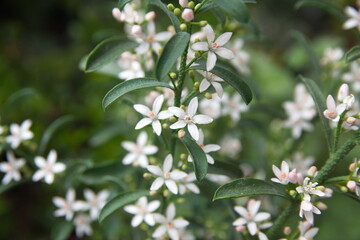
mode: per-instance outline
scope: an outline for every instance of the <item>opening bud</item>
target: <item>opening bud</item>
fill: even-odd
[[[122,15],[120,10],[117,8],[113,8],[112,10],[112,14],[115,19],[120,22],[122,21],[121,18]]]
[[[179,130],[178,133],[178,137],[181,138],[185,137],[186,134],[184,130]]]
[[[185,21],[190,22],[194,19],[194,13],[192,9],[188,8],[184,9],[184,10],[181,16]]]
[[[138,35],[142,33],[142,30],[140,25],[133,25],[131,29],[131,33],[134,35]]]
[[[348,181],[346,185],[349,190],[351,191],[355,191],[356,187],[356,182],[354,181]]]
[[[145,18],[147,21],[151,21],[155,19],[156,15],[157,14],[153,11],[148,12],[145,16]]]
[[[314,177],[317,171],[317,167],[315,166],[311,166],[308,171],[307,174],[309,177]]]
[[[285,226],[284,229],[284,231],[283,231],[285,235],[287,235],[291,234],[292,231],[290,226]]]
[[[180,7],[181,6],[184,8],[188,6],[188,0],[179,0]]]

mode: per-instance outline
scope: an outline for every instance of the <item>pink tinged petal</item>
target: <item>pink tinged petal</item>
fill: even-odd
[[[175,182],[176,181],[170,180],[172,179],[167,179],[166,181],[165,179],[165,184],[166,186],[169,190],[171,192],[174,194],[178,194],[178,188]]]
[[[173,158],[171,154],[168,154],[165,159],[163,165],[163,170],[164,174],[165,174],[171,170],[173,163]]]
[[[321,197],[322,197],[326,195],[325,193],[319,190],[315,190],[310,193]]]
[[[278,183],[283,183],[277,178],[271,178],[271,181]]]
[[[319,229],[320,228],[311,228],[311,229],[307,231],[304,235],[305,238],[307,239],[311,239],[318,233]]]
[[[260,224],[259,228],[261,229],[265,229],[271,227],[273,224],[271,222],[267,222],[267,223]]]
[[[230,50],[226,48],[222,47],[215,49],[214,52],[221,57],[227,59],[233,59],[235,57],[234,53]]]
[[[217,94],[220,98],[222,97],[223,93],[223,89],[221,84],[216,82],[212,82],[212,86],[214,87]]]
[[[311,212],[305,211],[304,214],[305,218],[309,223],[313,225],[314,221],[313,213]]]
[[[167,223],[167,219],[165,218],[166,217],[158,213],[154,213],[153,216],[155,220],[155,222],[162,224],[166,224]]]
[[[141,224],[143,220],[143,215],[141,214],[137,214],[139,215],[135,215],[132,219],[131,224],[132,227],[136,227],[140,225]]]
[[[334,111],[336,110],[336,106],[334,98],[330,95],[329,94],[326,101],[328,110],[332,110]]]
[[[313,206],[312,212],[319,215],[320,213],[321,215],[321,212],[317,207]]]
[[[159,54],[160,50],[162,47],[160,44],[161,43],[156,42],[152,42],[151,46],[152,46],[153,51],[158,54]]]
[[[140,129],[152,123],[152,119],[148,118],[144,118],[140,120],[135,127],[136,130]]]
[[[208,52],[208,56],[206,65],[207,71],[211,71],[215,66],[217,59],[216,54],[214,52],[210,51]]]
[[[247,223],[246,219],[244,218],[240,218],[236,219],[233,223],[233,226],[241,226]]]
[[[203,92],[209,88],[211,84],[210,83],[205,77],[200,84],[199,89],[200,92]]]
[[[164,174],[162,170],[157,166],[149,165],[151,166],[147,166],[147,170],[154,175],[159,176],[163,176],[163,174]]]
[[[185,121],[181,120],[178,121],[171,125],[170,126],[171,129],[178,129],[183,128],[187,125]]]
[[[235,206],[234,209],[237,213],[241,215],[242,217],[247,218],[248,216],[247,217],[248,211],[243,207],[239,206]]]
[[[60,163],[55,163],[53,167],[52,168],[52,172],[54,173],[58,173],[62,172],[66,169],[66,165],[62,163],[58,162]]]
[[[149,51],[150,47],[150,43],[146,42],[142,42],[135,50],[137,54],[141,55],[144,54]]]
[[[305,211],[311,211],[313,209],[313,205],[308,201],[302,201],[301,204],[300,208]]]
[[[162,130],[161,125],[159,120],[155,120],[157,121],[152,122],[152,127],[155,133],[159,136],[160,136]]]
[[[189,222],[187,220],[181,219],[175,219],[173,222],[174,227],[179,229],[180,228],[184,228],[189,225]]]
[[[147,140],[147,136],[146,132],[142,132],[138,135],[137,140],[137,145],[142,146],[144,146],[145,145]]]
[[[172,114],[181,119],[184,118],[185,114],[186,115],[183,109],[176,107],[169,107],[169,110]]]
[[[187,127],[190,134],[192,138],[196,140],[197,141],[199,137],[199,131],[196,125],[192,123],[189,123]]]
[[[159,208],[160,204],[160,201],[156,200],[152,201],[148,204],[147,209],[148,212],[152,212]]]
[[[38,168],[44,168],[47,163],[46,162],[44,158],[42,157],[38,157],[40,156],[36,157],[35,158],[35,163]]]
[[[45,174],[46,173],[42,170],[37,170],[39,171],[36,171],[32,178],[32,180],[36,182],[37,181],[38,181],[43,178],[44,178]]]
[[[179,180],[184,178],[187,177],[187,173],[181,171],[175,170],[176,171],[172,171],[170,174],[170,178],[174,180]]]
[[[132,163],[136,160],[138,156],[137,154],[130,153],[126,155],[122,161],[122,162],[124,165],[128,165]]]
[[[196,51],[207,51],[209,50],[209,46],[208,43],[204,42],[198,42],[193,44],[192,44],[191,48]]]
[[[270,219],[270,213],[265,212],[261,212],[259,213],[254,217],[254,221],[256,222],[260,222],[268,219],[269,217]]]
[[[72,188],[68,190],[66,194],[66,200],[69,202],[73,202],[75,199],[75,190]]]
[[[212,25],[207,24],[207,25],[203,27],[204,32],[206,33],[207,39],[210,43],[210,41],[214,41],[215,37],[215,34],[211,26]]]
[[[158,150],[158,147],[157,146],[149,145],[147,147],[146,145],[143,149],[143,153],[147,155],[155,154]]]
[[[174,115],[169,111],[165,110],[166,111],[161,111],[158,115],[158,119],[160,119],[160,120],[169,118]]]
[[[9,171],[9,164],[7,163],[0,163],[0,171],[5,173]]]
[[[54,174],[50,173],[48,173],[44,176],[46,177],[44,178],[46,183],[48,184],[52,184],[54,180]]]
[[[337,114],[341,115],[346,109],[347,105],[346,107],[346,104],[339,104],[336,108],[336,110]]]
[[[175,206],[172,202],[167,208],[166,212],[166,216],[167,220],[173,220],[175,216],[176,208],[175,210]]]
[[[155,225],[155,221],[153,215],[154,214],[147,214],[144,216],[144,220],[149,226],[153,226]]]
[[[53,197],[52,201],[56,207],[60,208],[65,205],[65,202],[63,198],[59,197]]]
[[[272,169],[274,173],[277,178],[281,179],[281,175],[282,173],[280,169],[274,165],[272,165]]]
[[[206,115],[200,114],[198,115],[197,115],[193,117],[193,121],[197,124],[208,124],[212,122],[213,120],[212,118]]]
[[[247,224],[247,227],[249,231],[250,235],[254,236],[256,234],[257,230],[257,226],[255,222],[251,222]]]
[[[226,32],[222,34],[214,41],[220,46],[222,46],[226,44],[230,39],[232,35],[232,32]]]
[[[281,167],[281,171],[284,173],[288,174],[289,172],[289,166],[287,162],[286,161],[282,161]]]
[[[187,115],[191,116],[190,117],[194,116],[197,110],[198,106],[198,98],[196,97],[194,97],[190,102],[187,109]]]
[[[156,178],[158,179],[155,179],[150,188],[151,191],[155,191],[159,189],[164,183],[164,179],[160,177]]]
[[[167,231],[171,240],[179,240],[179,233],[177,229],[173,228],[168,228]]]
[[[152,235],[153,238],[159,238],[165,234],[167,230],[167,228],[163,225],[162,225],[158,227]]]
[[[55,150],[51,150],[49,154],[48,155],[47,160],[49,164],[54,164],[56,162],[57,158],[57,152]]]

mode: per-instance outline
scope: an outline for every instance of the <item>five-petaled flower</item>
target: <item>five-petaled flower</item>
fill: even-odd
[[[15,124],[15,123],[10,125],[10,131],[11,135],[10,135],[5,138],[6,142],[10,144],[11,148],[15,149],[19,146],[21,142],[33,138],[33,133],[29,130],[32,124],[31,120],[27,119],[28,120],[23,121],[21,125]]]
[[[154,214],[153,212],[157,209],[158,209],[160,205],[160,201],[156,200],[152,201],[148,203],[148,201],[146,197],[141,197],[137,202],[135,205],[128,205],[124,207],[124,210],[129,213],[135,215],[132,219],[131,224],[132,227],[136,227],[140,225],[143,221],[150,226],[154,226],[155,225]]]
[[[272,169],[274,173],[277,178],[271,178],[271,181],[285,185],[289,183],[289,182],[294,183],[298,182],[297,181],[297,178],[296,169],[293,169],[290,173],[289,170],[289,166],[287,162],[286,161],[282,161],[281,168],[281,170],[273,164]]]
[[[84,196],[86,200],[86,206],[90,211],[90,216],[92,220],[94,220],[98,218],[100,211],[106,203],[107,200],[110,194],[111,193],[107,190],[103,190],[96,194],[91,190],[89,189],[85,189],[84,192]]]
[[[47,184],[52,184],[54,180],[54,175],[58,173],[62,172],[66,169],[66,165],[65,164],[56,162],[57,158],[57,154],[55,150],[51,150],[48,155],[46,161],[44,158],[40,156],[36,156],[35,159],[35,163],[39,170],[37,170],[33,176],[33,181],[38,181],[43,178]]]
[[[222,86],[220,82],[223,82],[223,79],[222,79],[213,73],[208,72],[199,70],[198,71],[204,78],[201,82],[199,87],[199,91],[202,92],[203,92],[208,89],[211,85],[213,86],[218,96],[221,98],[223,94],[223,90]]]
[[[2,180],[2,184],[7,184],[13,180],[15,181],[19,181],[21,179],[21,175],[19,169],[23,167],[25,163],[25,160],[21,158],[22,159],[16,159],[16,158],[13,152],[8,151],[6,154],[7,158],[7,162],[4,162],[0,163],[0,171],[5,173],[5,175],[3,179]]]
[[[66,194],[66,199],[65,199],[61,197],[54,197],[53,200],[54,205],[60,208],[56,210],[54,214],[57,217],[65,216],[65,220],[69,221],[73,218],[74,214],[75,211],[84,210],[88,207],[86,205],[83,201],[76,201],[76,195],[75,191],[72,187],[70,190],[69,188]]]
[[[330,95],[329,94],[326,101],[327,105],[327,108],[323,113],[324,116],[330,120],[334,122],[338,122],[340,119],[340,115],[345,111],[347,106],[346,104],[342,104],[336,105],[334,98]]]
[[[82,238],[84,235],[91,236],[93,231],[91,227],[92,218],[87,214],[81,213],[77,215],[76,215],[74,219],[75,228],[76,236],[80,238]]]
[[[360,15],[359,11],[352,7],[348,6],[345,9],[345,11],[346,15],[350,18],[343,24],[343,28],[346,29],[350,29],[356,27],[360,30]]]

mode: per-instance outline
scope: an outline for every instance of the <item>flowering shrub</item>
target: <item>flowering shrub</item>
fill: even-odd
[[[84,71],[117,76],[116,83],[102,99],[103,110],[114,115],[119,124],[103,134],[110,138],[123,126],[119,152],[109,152],[115,161],[103,161],[79,160],[79,167],[53,149],[46,152],[52,134],[71,120],[65,116],[53,123],[43,134],[39,143],[35,143],[31,120],[0,127],[0,150],[4,159],[0,164],[0,170],[3,174],[0,193],[27,181],[40,182],[51,185],[63,180],[68,182],[52,198],[54,216],[62,220],[54,228],[53,239],[68,239],[72,234],[78,238],[101,239],[163,239],[180,240],[203,239],[314,239],[321,229],[317,224],[327,210],[327,199],[341,196],[338,192],[353,199],[355,208],[360,199],[359,160],[350,154],[360,144],[359,125],[360,111],[357,99],[359,94],[359,46],[354,46],[346,52],[339,48],[325,48],[321,59],[317,57],[307,39],[298,32],[293,36],[305,45],[317,73],[304,70],[304,75],[295,76],[296,84],[292,90],[294,100],[281,98],[282,109],[272,109],[271,103],[261,102],[260,89],[267,87],[252,79],[251,59],[258,54],[248,38],[256,33],[247,5],[256,1],[224,0],[178,1],[169,4],[159,0],[138,1],[120,0],[117,7],[112,10],[112,17],[123,30],[119,35],[103,40],[83,60],[82,67]],[[321,1],[302,0],[297,3],[298,8],[313,6],[348,19],[342,24],[344,29],[359,28],[359,14],[355,8],[347,6],[343,12],[338,5]],[[269,121],[258,114],[271,115]],[[76,196],[83,192],[83,201]],[[279,91],[287,90],[278,85]]]

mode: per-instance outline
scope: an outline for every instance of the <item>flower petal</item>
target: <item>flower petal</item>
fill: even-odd
[[[214,67],[216,63],[217,59],[216,54],[214,52],[210,51],[208,53],[207,63],[206,64],[207,71],[211,71]]]
[[[193,117],[193,121],[197,124],[208,124],[212,122],[213,120],[212,118],[206,115],[200,114],[198,115],[197,115]]]
[[[171,154],[168,154],[165,159],[163,165],[163,170],[164,174],[168,172],[170,172],[171,169],[173,164],[173,158]]]
[[[214,31],[211,26],[212,25],[208,24],[207,25],[203,27],[203,30],[206,34],[208,42],[214,41],[215,37],[215,35]]]
[[[155,114],[158,114],[162,106],[164,100],[164,96],[162,95],[158,96],[154,101],[153,105],[153,109],[152,109]]]
[[[135,104],[133,107],[136,111],[143,115],[148,116],[148,114],[149,114],[151,110],[146,106],[141,104]]]
[[[187,111],[187,115],[191,116],[190,117],[194,116],[197,110],[198,106],[198,98],[196,97],[194,97],[190,102],[189,104],[186,113]]]
[[[196,142],[199,138],[199,131],[196,125],[192,123],[189,123],[187,127],[190,134],[192,138],[196,140]]]
[[[226,44],[230,39],[232,35],[232,32],[226,32],[222,34],[215,40],[216,44],[217,42],[219,46],[222,46]]]
[[[207,51],[209,50],[209,46],[208,43],[204,42],[197,42],[193,44],[192,44],[191,48],[196,51]]]
[[[158,179],[155,179],[150,188],[151,191],[155,191],[159,189],[164,183],[164,179],[160,177],[156,178]]]
[[[144,118],[140,120],[135,127],[136,130],[140,129],[152,123],[152,119],[148,118]]]
[[[222,47],[218,48],[215,51],[216,54],[223,58],[228,59],[233,59],[235,57],[234,53],[230,50],[226,48]]]
[[[187,125],[185,121],[181,120],[178,121],[171,125],[170,126],[171,129],[178,129],[183,128]]]

